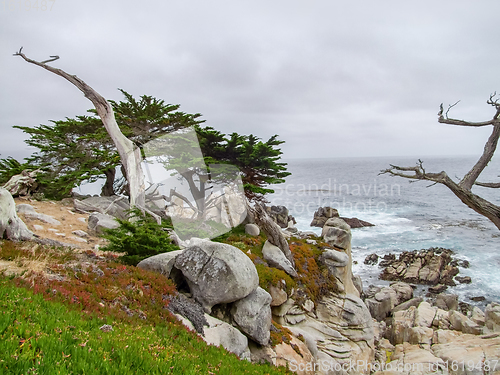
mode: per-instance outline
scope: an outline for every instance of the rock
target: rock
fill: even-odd
[[[472,310],[470,319],[475,323],[480,326],[485,326],[485,322],[486,318],[485,314],[482,310],[475,306],[474,306]]]
[[[478,335],[482,333],[482,328],[464,315],[457,311],[451,310],[448,315],[451,326],[454,330],[460,331],[464,333],[475,334],[473,335]]]
[[[272,314],[276,316],[281,317],[285,316],[295,304],[295,301],[291,298],[290,297],[287,301],[280,305],[272,308]]]
[[[153,256],[147,258],[138,263],[137,267],[145,270],[150,271],[156,272],[166,276],[166,277],[170,277],[172,269],[175,263],[175,258],[185,250],[177,250],[174,251],[163,253]]]
[[[358,228],[375,226],[374,224],[361,220],[357,218],[351,218],[341,217],[341,219],[345,221],[351,228],[351,229]]]
[[[213,305],[234,302],[247,296],[257,288],[259,282],[259,278],[255,267],[251,260],[242,251],[230,245],[192,238],[190,243],[195,245],[185,249],[183,253],[176,257],[174,267],[180,270],[186,279],[194,298],[204,307],[205,311],[210,312]]]
[[[448,374],[448,365],[443,359],[424,349],[417,345],[412,345],[406,342],[396,346],[395,351],[391,358],[391,362],[385,364],[385,371],[378,372],[375,374],[393,375],[391,374],[406,375]]]
[[[329,207],[320,207],[314,214],[314,216],[310,226],[320,227],[322,228],[325,224],[328,219],[336,217],[339,217],[339,214],[337,210],[333,208]]]
[[[33,225],[34,230],[39,231],[45,230],[44,229],[44,227],[42,225],[34,224]]]
[[[16,211],[18,214],[35,213],[36,213],[36,211],[34,207],[29,204],[17,204],[16,207]]]
[[[387,337],[393,345],[401,344],[404,342],[408,342],[410,333],[410,329],[413,328],[416,312],[416,307],[412,306],[406,310],[401,310],[393,313],[392,322],[389,329],[387,330],[386,335]]]
[[[286,314],[284,318],[287,323],[293,325],[295,325],[305,320],[306,318],[307,317],[303,314],[298,314],[290,315]]]
[[[326,221],[323,227],[322,232],[322,236],[325,241],[329,244],[341,249],[346,249],[350,246],[351,240],[351,229],[342,219],[338,218],[331,218]]]
[[[193,300],[179,293],[175,297],[171,298],[168,304],[168,310],[175,314],[180,314],[191,322],[195,330],[199,333],[203,335],[204,333],[204,326],[209,326],[202,307],[197,303]]]
[[[457,276],[456,275],[455,280],[462,284],[470,284],[472,282],[471,277],[467,276],[461,277],[462,276]]]
[[[358,275],[353,275],[352,277],[352,281],[355,287],[359,294],[360,296],[363,292],[363,283],[361,277]]]
[[[99,329],[103,332],[109,332],[113,331],[113,327],[110,325],[106,324],[102,326]]]
[[[487,306],[485,310],[485,322],[486,332],[500,332],[500,304],[495,302],[493,302]]]
[[[17,216],[15,202],[9,191],[2,187],[0,187],[0,238],[5,238],[14,241],[19,241],[32,239],[34,235],[27,227],[23,221]]]
[[[289,344],[287,343],[280,343],[274,348],[275,354],[275,366],[286,366],[291,370],[295,372],[299,375],[314,375],[315,373],[314,368],[315,360],[305,343],[293,336],[292,336]]]
[[[73,233],[71,234],[75,234],[75,235],[80,237],[85,238],[89,236],[88,233],[82,230],[76,230],[71,232]]]
[[[454,339],[444,343],[434,344],[432,348],[433,354],[450,364],[450,371],[453,363],[455,365],[454,371],[449,374],[498,374],[499,369],[498,364],[498,360],[500,357],[500,336],[493,337],[479,336],[464,334],[458,334]],[[486,372],[486,363],[492,366]],[[494,367],[496,363],[496,370],[492,371]],[[472,370],[470,364],[474,364]]]
[[[396,282],[390,284],[390,288],[391,288],[396,291],[397,295],[397,303],[398,305],[413,298],[413,290],[412,286],[406,283],[402,282]]]
[[[334,268],[347,266],[350,260],[348,255],[344,252],[336,250],[332,250],[328,249],[321,254],[321,259],[320,261],[325,264],[329,267],[334,267]]]
[[[251,236],[259,236],[260,232],[260,231],[259,227],[255,224],[250,223],[245,225],[245,233]]]
[[[258,286],[257,289],[244,298],[234,302],[232,312],[233,319],[237,323],[241,330],[249,336],[255,341],[262,345],[268,345],[270,337],[271,315],[271,309],[270,305],[272,298],[270,294]]]
[[[105,229],[115,229],[119,227],[119,223],[115,219],[114,217],[109,215],[96,212],[89,215],[88,222],[88,228],[90,231],[100,235],[103,234]]]
[[[447,286],[442,284],[438,284],[438,285],[430,287],[428,289],[430,293],[437,294],[444,292],[448,287]]]
[[[367,256],[364,261],[364,264],[371,265],[376,265],[378,262],[378,258],[380,257],[376,254],[374,253]]]
[[[286,302],[288,298],[286,291],[281,288],[272,285],[269,287],[269,291],[268,291],[272,298],[271,304],[270,304],[272,307],[279,306]]]
[[[437,308],[431,306],[428,302],[424,301],[425,302],[421,302],[417,309],[416,308],[415,313],[414,326],[417,326],[430,328],[436,315]]]
[[[100,197],[90,197],[82,200],[74,199],[74,207],[76,211],[83,212],[93,212],[110,215],[110,216],[122,219],[127,219],[128,217],[127,210],[131,209],[130,208],[129,204],[125,197],[119,197],[115,196],[107,197],[108,196]]]
[[[272,220],[282,228],[287,228],[290,220],[289,216],[289,212],[287,208],[284,206],[272,206],[270,207],[265,207],[265,209],[267,213],[272,219]],[[292,218],[294,222],[296,220]]]
[[[20,204],[16,206],[16,210],[18,214],[22,214],[27,218],[38,220],[39,220],[46,223],[57,226],[61,225],[61,222],[57,220],[53,217],[52,216],[41,213],[37,213],[33,206],[32,206],[28,204]]]
[[[439,294],[436,298],[435,302],[434,303],[435,306],[446,311],[451,310],[457,310],[458,308],[458,296],[454,294]]]
[[[288,274],[293,277],[299,277],[296,271],[290,262],[283,253],[278,247],[273,245],[266,240],[262,248],[262,252],[264,259],[268,262],[270,266],[280,269],[284,271]]]
[[[411,306],[418,307],[423,300],[421,297],[417,297],[409,300],[396,306],[391,312],[393,314],[398,311],[401,311],[409,309]]]
[[[250,354],[248,346],[248,341],[247,337],[234,327],[207,314],[204,315],[208,324],[208,328],[205,328],[203,337],[204,341],[211,345],[218,346],[222,345],[225,349],[239,356],[241,359],[250,358]]]

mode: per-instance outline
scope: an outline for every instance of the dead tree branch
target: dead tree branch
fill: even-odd
[[[141,165],[141,156],[140,149],[135,146],[133,142],[123,135],[116,121],[112,107],[108,101],[82,80],[75,75],[71,75],[61,69],[55,68],[45,63],[59,59],[59,56],[51,56],[51,59],[40,62],[29,58],[23,53],[22,48],[13,55],[22,57],[27,62],[39,66],[67,80],[79,89],[94,105],[98,114],[102,120],[103,124],[114,143],[120,156],[122,164],[125,169],[130,191],[130,205],[145,210],[145,193],[144,178]]]
[[[500,183],[489,183],[477,182],[478,178],[491,160],[496,150],[500,136],[500,106],[499,99],[495,99],[497,93],[493,93],[486,102],[495,107],[496,112],[492,119],[484,122],[472,122],[448,118],[448,111],[459,103],[451,104],[443,117],[443,104],[440,105],[440,109],[438,113],[438,122],[453,125],[477,127],[491,125],[493,129],[484,147],[483,153],[476,163],[457,184],[444,171],[437,173],[427,173],[420,159],[415,167],[404,167],[392,165],[388,169],[382,170],[380,174],[388,174],[413,180],[425,180],[433,182],[431,186],[437,183],[445,185],[466,205],[478,213],[486,217],[495,224],[495,226],[500,230],[500,206],[494,204],[471,192],[472,187],[475,185],[492,188],[500,188]]]

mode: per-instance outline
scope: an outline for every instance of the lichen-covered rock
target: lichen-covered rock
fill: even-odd
[[[272,318],[270,305],[272,298],[269,293],[259,287],[256,290],[244,298],[233,303],[232,315],[234,320],[244,333],[245,333],[255,341],[262,345],[266,345],[269,343],[270,335],[271,318]]]
[[[189,286],[194,298],[203,306],[206,312],[210,312],[212,307],[217,304],[234,302],[247,296],[258,287],[259,279],[255,266],[250,259],[240,250],[230,245],[198,239],[191,239],[190,246],[181,254],[176,257],[174,267],[182,272]]]

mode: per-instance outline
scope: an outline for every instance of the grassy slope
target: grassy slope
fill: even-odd
[[[0,373],[27,374],[143,374],[227,374],[231,373],[254,374],[277,374],[288,373],[284,368],[276,368],[266,364],[257,365],[242,361],[224,349],[206,345],[196,334],[188,331],[173,319],[166,308],[169,296],[176,293],[172,284],[162,276],[115,262],[113,258],[101,258],[90,252],[86,254],[76,254],[71,251],[38,247],[28,244],[16,244],[6,241],[0,241],[0,258],[15,261],[18,266],[31,268],[21,277],[0,277]],[[99,329],[105,324],[113,326],[113,331],[104,332]]]

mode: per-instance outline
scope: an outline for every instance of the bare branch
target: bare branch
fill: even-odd
[[[475,182],[475,185],[490,188],[500,188],[500,183],[489,183]]]
[[[458,101],[453,104],[454,105],[449,105],[447,110],[445,114],[445,117],[448,118],[448,114],[451,108],[452,108],[457,105],[460,101],[459,99]]]

